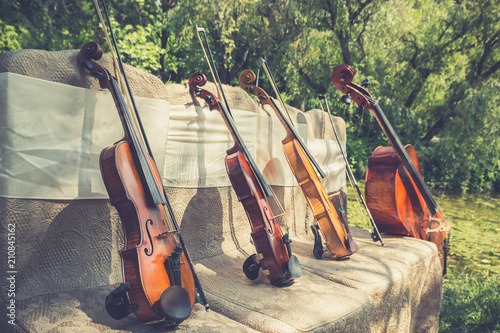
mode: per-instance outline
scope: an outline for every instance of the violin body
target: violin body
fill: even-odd
[[[121,253],[124,282],[106,297],[105,304],[108,314],[115,319],[122,319],[134,311],[140,320],[147,324],[175,326],[189,317],[195,301],[204,297],[187,252],[183,244],[182,238],[156,166],[150,152],[145,133],[139,128],[140,120],[137,113],[131,112],[116,78],[94,60],[100,59],[103,53],[99,44],[91,42],[84,45],[78,56],[79,63],[95,77],[99,79],[100,86],[111,92],[125,132],[124,138],[101,152],[100,159],[101,174],[112,204],[117,210],[122,221],[125,233],[125,246]]]
[[[252,171],[241,152],[238,149],[229,150],[225,160],[226,169],[233,188],[239,200],[242,204],[249,220],[251,228],[251,236],[258,255],[254,259],[259,260],[263,272],[274,285],[281,285],[286,284],[292,281],[293,277],[288,267],[288,263],[290,259],[289,253],[283,243],[283,235],[279,226],[274,220],[273,214],[268,202],[256,184],[258,184]]]
[[[171,269],[166,269],[169,258],[176,247],[172,237],[158,237],[158,235],[167,235],[170,231],[166,223],[162,205],[154,205],[150,204],[143,186],[139,172],[135,165],[132,151],[127,141],[120,141],[114,145],[103,150],[100,156],[100,165],[102,177],[110,198],[111,204],[117,209],[124,228],[125,238],[124,250],[120,252],[122,263],[124,282],[130,284],[130,289],[127,293],[128,301],[138,306],[135,313],[142,322],[158,321],[164,317],[159,312],[158,302],[164,292],[175,283],[175,272]],[[189,294],[190,304],[186,305],[192,308],[196,299],[194,278],[189,265],[181,264],[180,269],[182,278],[180,284]],[[185,255],[181,253],[180,258],[181,263],[186,263]],[[160,177],[156,171],[157,181]]]
[[[295,277],[301,276],[302,272],[297,258],[291,252],[290,241],[287,234],[283,235],[280,228],[275,219],[267,199],[272,194],[270,190],[244,143],[237,129],[230,111],[223,106],[212,93],[198,87],[205,85],[207,80],[203,73],[194,73],[189,80],[190,91],[207,102],[211,110],[218,110],[235,142],[233,147],[226,151],[225,164],[227,173],[237,197],[242,204],[249,220],[251,228],[251,234],[257,253],[247,258],[243,265],[243,270],[246,276],[252,280],[257,279],[260,267],[273,285],[285,285],[293,283]]]
[[[282,145],[283,151],[292,172],[302,190],[308,204],[312,211],[318,226],[311,226],[316,240],[313,253],[316,258],[320,259],[323,252],[323,248],[319,238],[318,227],[324,239],[326,247],[335,259],[340,259],[350,255],[357,251],[358,247],[350,235],[347,225],[344,225],[344,220],[339,219],[339,213],[335,208],[317,174],[315,170],[319,170],[319,166],[314,167],[312,163],[313,159],[311,154],[306,150],[306,146],[301,140],[292,124],[287,120],[274,102],[262,88],[255,86],[256,76],[251,70],[246,70],[239,74],[239,83],[242,88],[248,92],[258,97],[261,103],[269,105],[274,111],[287,132],[286,136],[282,141]]]
[[[315,219],[322,234],[327,247],[334,257],[338,259],[348,256],[357,251],[358,247],[350,235],[348,227],[339,218],[339,213],[334,206],[309,160],[296,140],[287,136],[282,142],[283,146],[283,150],[292,171],[305,197],[307,202],[313,213]]]

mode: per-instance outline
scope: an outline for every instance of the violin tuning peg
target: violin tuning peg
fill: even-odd
[[[343,95],[341,98],[341,100],[344,104],[348,105],[352,103],[352,99],[348,93],[347,95]]]
[[[91,62],[85,59],[82,62],[82,66],[88,70],[90,70],[94,68],[94,67]]]
[[[360,117],[360,116],[362,113],[364,109],[363,103],[362,105],[358,106],[358,107],[354,115],[356,116],[356,118]]]
[[[102,72],[98,71],[93,71],[92,70],[91,75],[94,77],[98,79],[100,79],[104,78],[104,74]]]
[[[366,88],[369,84],[369,80],[367,79],[365,79],[361,84],[361,86]]]

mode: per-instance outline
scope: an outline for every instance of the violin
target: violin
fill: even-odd
[[[282,140],[283,150],[289,165],[313,213],[317,224],[311,227],[315,238],[313,255],[320,260],[324,251],[321,239],[321,233],[325,241],[326,247],[335,259],[340,259],[348,256],[356,252],[358,248],[349,231],[346,219],[342,218],[343,212],[336,210],[318,176],[316,170],[324,179],[325,175],[321,170],[297,132],[294,126],[285,116],[273,99],[261,88],[255,85],[256,75],[250,70],[246,70],[239,74],[239,84],[243,89],[259,98],[262,105],[268,105],[273,109],[286,131],[286,137]],[[263,58],[262,63],[269,77],[272,78]]]
[[[103,51],[97,43],[92,42],[84,45],[78,56],[79,63],[94,77],[98,79],[101,87],[110,91],[118,110],[125,134],[124,138],[102,151],[100,157],[101,174],[112,204],[117,210],[122,221],[125,234],[125,245],[121,255],[124,282],[106,298],[106,309],[112,318],[121,319],[133,311],[141,321],[147,324],[164,325],[177,325],[189,317],[195,301],[202,291],[185,248],[176,222],[154,161],[148,149],[144,130],[138,128],[137,121],[141,121],[130,110],[115,77],[111,76],[110,72],[95,61],[101,58]]]
[[[446,271],[446,261],[449,242],[446,232],[452,228],[449,221],[445,219],[439,207],[424,182],[417,154],[413,146],[409,145],[403,146],[400,140],[379,105],[366,89],[367,81],[360,85],[352,82],[356,71],[349,65],[339,65],[332,72],[332,82],[344,95],[342,101],[348,105],[353,99],[358,106],[357,115],[361,114],[364,109],[371,110],[390,143],[392,147],[378,147],[368,159],[368,169],[366,174],[365,187],[366,202],[381,232],[406,235],[432,242],[437,246],[444,275]]]
[[[295,277],[302,276],[302,271],[297,257],[292,254],[288,232],[284,235],[275,219],[267,199],[272,195],[272,191],[264,179],[238,131],[225,96],[220,78],[216,69],[206,34],[203,28],[196,27],[198,37],[216,84],[216,88],[224,100],[224,104],[220,103],[214,94],[202,88],[208,81],[203,73],[196,73],[191,76],[188,82],[191,93],[199,98],[203,98],[208,105],[210,110],[217,110],[223,119],[234,141],[234,146],[228,150],[225,159],[226,170],[234,190],[243,206],[249,220],[251,228],[251,236],[257,252],[246,259],[243,265],[244,274],[251,280],[257,279],[260,269],[268,278],[273,285],[285,286],[293,283]],[[203,33],[206,46],[208,50],[208,56],[203,42],[199,32]]]

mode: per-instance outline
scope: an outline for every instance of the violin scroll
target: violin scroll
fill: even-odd
[[[206,77],[203,73],[197,72],[193,74],[192,74],[188,81],[190,86],[193,82],[196,86],[205,86],[208,81]]]
[[[100,45],[94,42],[89,42],[84,45],[81,49],[78,56],[78,61],[85,69],[89,71],[91,75],[99,80],[100,86],[104,89],[109,88],[109,74],[107,70],[95,61],[101,59],[103,54],[103,51]]]
[[[205,85],[208,81],[206,77],[203,73],[197,72],[192,74],[188,81],[189,89],[190,87],[190,92],[201,98],[205,100],[209,106],[210,110],[218,109],[219,107],[218,101],[214,94],[204,89],[198,88]]]
[[[256,74],[252,71],[247,69],[240,73],[239,77],[239,81],[240,83],[242,82],[251,85],[255,83],[257,78]]]
[[[247,69],[241,72],[238,78],[238,80],[240,87],[247,91],[247,92],[256,96],[260,99],[262,104],[271,104],[270,99],[268,94],[261,88],[255,85],[254,86],[257,78],[256,74],[252,71]]]
[[[98,44],[95,42],[89,42],[84,45],[81,50],[80,53],[84,53],[86,57],[94,60],[98,60],[102,58],[103,52],[102,47]]]

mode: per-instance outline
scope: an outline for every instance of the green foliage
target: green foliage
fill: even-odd
[[[374,117],[366,110],[357,123],[350,123],[356,108],[340,105],[340,94],[331,83],[330,75],[335,65],[348,62],[356,68],[355,83],[370,79],[369,91],[378,101],[404,144],[411,143],[416,147],[426,180],[433,187],[458,192],[500,192],[499,114],[500,20],[498,14],[498,1],[410,0],[348,2],[336,0],[227,0],[221,1],[126,0],[122,1],[107,1],[112,23],[124,61],[160,77],[165,82],[184,82],[195,71],[210,73],[196,34],[196,25],[205,29],[222,82],[237,85],[238,74],[245,69],[258,70],[260,57],[266,59],[287,103],[306,110],[318,107],[317,94],[324,94],[328,99],[333,114],[344,118],[348,126],[348,154],[357,176],[362,177],[366,169],[366,159],[377,145],[389,145]],[[95,40],[108,50],[92,1],[37,1],[0,1],[0,52],[21,48],[36,48],[49,50],[78,49],[88,41]],[[270,91],[266,78],[261,74],[263,88]]]
[[[442,309],[440,315],[440,319],[439,332],[475,332],[479,333],[494,332],[500,332],[500,296],[498,292],[500,288],[500,279],[498,275],[490,277],[486,277],[479,275],[460,274],[453,279],[453,283],[445,284],[443,296]]]
[[[429,183],[454,192],[468,192],[475,193],[487,191],[494,191],[498,192],[500,167],[500,139],[498,134],[500,130],[500,111],[498,107],[500,99],[496,92],[500,89],[498,81],[481,82],[477,87],[470,87],[466,89],[460,102],[455,105],[453,120],[443,132],[442,138],[433,141],[429,146],[423,147],[422,153],[423,167],[427,171],[426,178]]]
[[[2,34],[0,34],[0,53],[3,53],[4,51],[16,49],[20,49],[22,47],[21,46],[18,41],[19,37],[19,35],[14,26],[6,24],[1,20],[0,21],[0,31],[2,31]]]
[[[450,240],[450,252],[448,258],[447,273],[444,277],[443,299],[440,315],[439,332],[500,332],[500,266],[500,244],[497,238],[500,227],[498,216],[500,216],[500,200],[499,196],[473,195],[445,195],[438,193],[434,193],[434,197],[440,206],[444,215],[452,224],[452,229],[449,234]],[[356,190],[348,188],[348,216],[350,224],[366,229],[367,225],[363,221],[363,213],[358,208],[355,195]],[[360,191],[364,193],[364,183],[359,181]]]
[[[155,39],[151,38],[154,28],[150,26],[143,27],[139,25],[137,26],[127,25],[117,32],[118,45],[119,49],[124,50],[123,55],[130,63],[134,63],[136,67],[140,68],[148,72],[156,73],[161,69],[160,60],[160,54],[165,53],[156,42]]]
[[[165,82],[184,82],[194,71],[209,73],[196,33],[196,25],[206,29],[210,46],[223,82],[237,85],[238,74],[245,69],[258,70],[260,56],[268,61],[286,103],[307,109],[319,108],[317,93],[327,96],[332,114],[346,120],[348,159],[357,179],[364,179],[368,158],[377,146],[387,146],[388,142],[373,116],[366,109],[356,122],[352,121],[356,107],[342,105],[339,92],[331,83],[330,73],[337,64],[349,63],[357,70],[354,82],[370,79],[368,89],[379,103],[404,144],[411,143],[416,147],[427,185],[461,195],[457,197],[440,196],[436,198],[448,219],[453,223],[449,272],[446,277],[440,326],[441,332],[500,332],[500,314],[498,226],[498,199],[468,196],[466,192],[500,192],[500,85],[498,71],[500,67],[500,21],[498,1],[464,0],[397,0],[389,1],[371,0],[359,1],[321,0],[227,0],[221,1],[124,0],[107,1],[112,23],[124,61],[157,75]],[[23,47],[49,50],[78,49],[88,41],[96,41],[108,50],[92,1],[0,0],[0,54]],[[350,198],[350,221],[362,220],[354,216],[356,203]],[[267,78],[261,76],[261,85],[270,92]]]
[[[444,291],[440,317],[439,332],[500,332],[500,326],[500,274],[500,245],[497,238],[500,227],[498,219],[500,215],[500,201],[497,196],[471,195],[467,194],[458,196],[442,195],[436,195],[436,200],[440,205],[446,218],[452,222],[452,229],[449,235],[451,247],[448,265],[448,272],[444,280]]]

